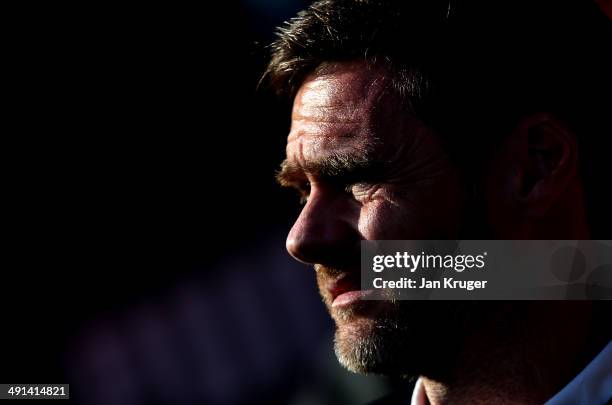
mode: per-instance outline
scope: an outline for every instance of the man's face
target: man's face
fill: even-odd
[[[298,188],[305,196],[305,204],[287,239],[287,248],[291,255],[300,261],[314,265],[321,295],[337,325],[336,351],[341,362],[350,369],[363,372],[386,372],[400,367],[390,363],[401,360],[396,345],[402,342],[407,345],[431,342],[430,333],[435,333],[437,323],[448,317],[455,319],[456,305],[452,308],[445,304],[362,300],[359,275],[360,240],[425,239],[456,239],[459,228],[464,196],[459,174],[450,162],[439,137],[402,107],[390,86],[387,71],[361,63],[343,63],[320,69],[305,80],[294,99],[291,128],[287,141],[286,158],[278,178],[282,184]],[[411,327],[416,322],[417,330]]]

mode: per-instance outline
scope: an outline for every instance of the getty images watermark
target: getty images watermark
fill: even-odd
[[[520,240],[473,240],[445,241],[363,241],[361,247],[361,289],[372,291],[367,299],[434,300],[551,300],[612,299],[612,241],[602,240]]]

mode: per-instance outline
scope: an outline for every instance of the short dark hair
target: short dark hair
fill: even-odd
[[[442,2],[435,0],[424,2],[407,2],[415,7],[411,12],[406,12],[396,3],[380,1],[336,1],[325,0],[316,2],[278,29],[278,39],[271,45],[272,57],[264,76],[279,94],[293,97],[304,78],[323,62],[361,60],[371,63],[383,64],[393,73],[394,81],[404,100],[413,105],[426,93],[428,84],[419,64],[428,60],[422,52],[432,52],[431,43],[444,24],[446,11],[440,8]],[[409,38],[415,38],[416,33],[429,37],[427,42],[420,40],[408,43]]]
[[[591,0],[508,0],[504,1],[446,0],[321,0],[314,3],[278,29],[277,38],[271,45],[271,58],[263,78],[275,91],[292,99],[305,77],[323,63],[362,60],[367,63],[383,64],[389,71],[395,88],[411,112],[444,136],[455,159],[468,171],[477,171],[486,155],[483,151],[498,140],[492,134],[506,135],[521,117],[532,112],[554,113],[577,133],[584,181],[589,205],[601,205],[601,195],[593,196],[593,188],[587,185],[593,177],[592,170],[600,170],[609,149],[601,147],[601,137],[610,136],[611,86],[609,52],[612,41],[610,22]]]

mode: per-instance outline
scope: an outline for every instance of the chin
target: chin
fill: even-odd
[[[341,365],[350,371],[363,374],[400,375],[410,375],[417,371],[410,366],[420,361],[407,362],[400,360],[409,357],[415,360],[411,347],[411,338],[414,334],[401,323],[397,322],[391,302],[371,301],[362,305],[341,311],[331,312],[336,324],[334,344],[335,353]]]
[[[394,375],[399,374],[403,375],[416,373],[416,370],[411,370],[410,363],[407,364],[397,360],[407,354],[407,347],[403,347],[399,353],[399,342],[393,331],[379,325],[371,319],[365,319],[337,325],[334,346],[335,352],[340,364],[350,371],[357,373],[366,374]]]
[[[458,307],[465,307],[460,303],[447,303],[427,301],[402,301],[398,302],[378,301],[375,306],[373,301],[346,311],[330,311],[336,323],[334,347],[339,362],[348,370],[357,373],[409,377],[421,375],[439,375],[447,370],[457,356],[461,340],[461,334],[468,330],[465,320],[466,311],[457,311]]]

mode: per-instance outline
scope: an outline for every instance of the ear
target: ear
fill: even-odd
[[[509,173],[512,173],[506,186],[506,190],[510,192],[515,204],[519,209],[521,214],[528,217],[537,218],[545,216],[554,204],[562,195],[576,178],[578,173],[577,146],[575,137],[571,130],[552,115],[545,113],[538,113],[526,117],[520,121],[504,148],[503,154],[511,157],[503,160],[511,167]]]

